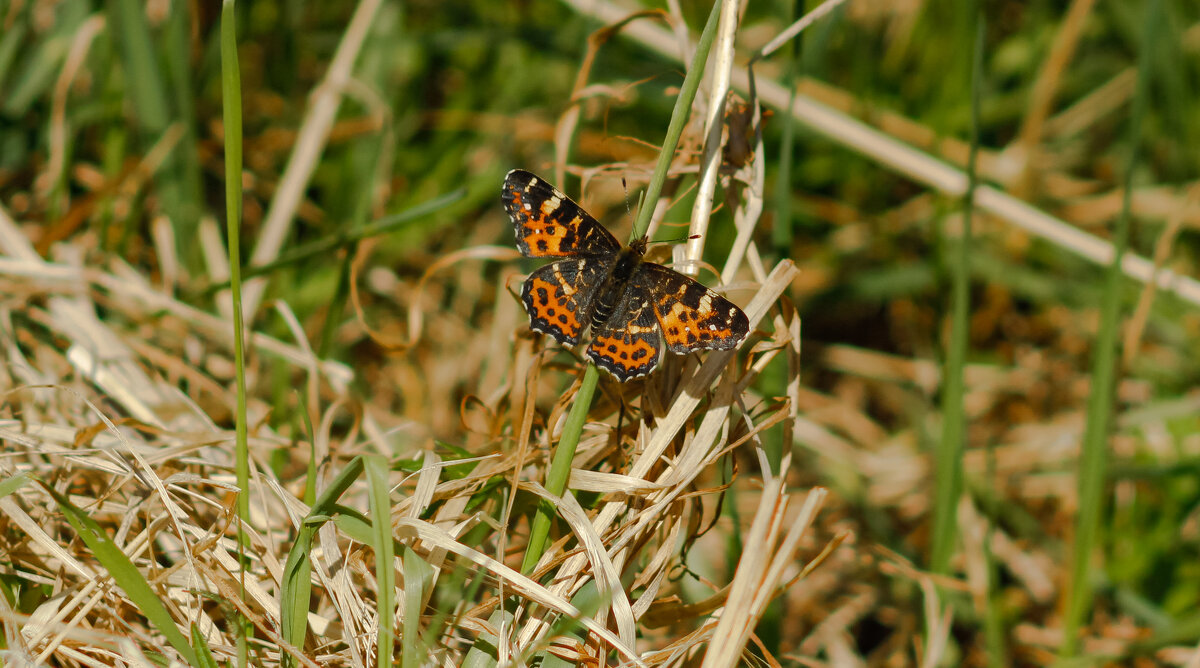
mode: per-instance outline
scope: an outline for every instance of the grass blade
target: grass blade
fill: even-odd
[[[225,152],[225,193],[227,221],[227,245],[232,289],[234,358],[237,402],[235,436],[236,461],[235,465],[237,484],[240,490],[237,501],[239,554],[248,541],[244,528],[250,521],[249,498],[249,452],[247,438],[247,411],[245,370],[244,327],[241,304],[241,275],[240,227],[242,200],[242,119],[240,75],[237,47],[236,14],[234,0],[224,0],[220,24],[222,96]],[[238,634],[238,653],[240,665],[245,665],[247,660],[246,636],[251,632],[243,623],[242,632]],[[244,565],[244,559],[238,561]]]
[[[375,454],[364,459],[371,516],[372,537],[371,544],[375,554],[377,605],[377,667],[384,668],[391,665],[395,640],[394,627],[395,605],[395,557],[391,530],[388,476],[389,468],[386,459]],[[406,594],[408,582],[406,578]]]
[[[281,580],[281,633],[285,641],[295,647],[303,647],[306,632],[309,601],[312,549],[316,533],[324,522],[328,521],[340,510],[336,503],[341,496],[362,474],[365,465],[362,457],[355,457],[331,482],[312,506],[308,515],[302,522],[294,543],[288,555]],[[281,657],[281,665],[286,667],[296,665],[294,659],[285,653]],[[371,543],[371,531],[366,531],[353,537],[365,543]]]
[[[1112,421],[1112,404],[1117,372],[1117,350],[1123,285],[1121,263],[1129,241],[1131,196],[1134,172],[1138,164],[1141,130],[1147,104],[1152,49],[1161,5],[1160,0],[1153,0],[1146,5],[1138,65],[1138,78],[1129,128],[1129,154],[1125,172],[1122,208],[1113,235],[1114,257],[1107,270],[1101,304],[1100,321],[1091,373],[1091,385],[1078,472],[1078,508],[1072,562],[1063,627],[1064,639],[1059,656],[1066,658],[1076,655],[1079,639],[1077,635],[1091,606],[1092,554],[1099,540],[1102,514],[1105,505],[1104,490],[1107,480],[1108,442]]]
[[[26,474],[18,474],[7,479],[0,483],[0,498],[7,496],[35,481]]]
[[[968,343],[970,307],[969,292],[970,283],[973,205],[977,180],[976,169],[980,138],[980,94],[982,87],[982,44],[984,37],[984,19],[979,9],[979,2],[974,2],[972,8],[976,26],[973,50],[973,65],[970,72],[971,109],[972,113],[970,153],[967,165],[968,186],[963,200],[961,237],[957,243],[958,255],[952,271],[952,324],[942,384],[942,434],[936,452],[935,500],[930,565],[934,573],[946,573],[957,539],[957,505],[963,486],[963,456],[966,434],[964,399],[964,369]]]
[[[88,515],[51,487],[43,483],[43,489],[52,496],[59,509],[107,573],[151,624],[157,629],[190,665],[196,666],[200,665],[198,657],[153,588],[129,558],[112,540],[99,524]]]
[[[201,632],[199,627],[194,623],[190,625],[190,634],[193,646],[196,650],[197,654],[197,665],[201,668],[218,668],[219,665],[208,646],[208,641]]]
[[[404,575],[405,612],[403,621],[402,656],[402,668],[419,668],[430,654],[420,632],[421,628],[420,621],[429,589],[432,583],[432,567],[411,549],[405,549],[403,557]]]

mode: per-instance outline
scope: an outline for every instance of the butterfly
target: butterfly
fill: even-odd
[[[567,196],[544,180],[525,170],[513,170],[505,176],[501,198],[514,226],[518,250],[528,258],[563,258],[534,271],[523,284],[521,299],[530,319],[530,329],[547,334],[569,348],[577,345],[587,331],[592,336],[585,353],[588,358],[622,382],[647,375],[660,363],[664,348],[678,355],[704,349],[728,350],[737,347],[749,333],[748,318],[738,306],[698,282],[671,269],[642,259],[648,242],[644,236],[624,248],[611,233]]]

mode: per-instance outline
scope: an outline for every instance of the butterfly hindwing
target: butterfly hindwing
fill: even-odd
[[[671,353],[682,354],[703,349],[718,349],[723,350],[735,348],[746,336],[749,329],[747,316],[730,301],[696,281],[664,266],[644,261],[638,268],[631,282],[635,286],[647,286],[657,318],[661,326],[663,339]]]
[[[577,204],[560,191],[530,172],[514,169],[506,176],[502,190],[502,200],[514,226],[518,249],[525,257],[571,257],[584,256],[595,257],[613,255],[620,251],[621,246],[613,235]]]
[[[607,322],[596,330],[586,354],[597,366],[610,372],[621,382],[649,374],[659,363],[662,353],[662,336],[649,293],[635,288],[631,284],[621,303]]]
[[[605,274],[609,262],[599,258],[578,258],[558,261],[537,269],[526,279],[522,291],[522,301],[530,318],[530,325],[533,330],[548,334],[564,345],[571,346],[576,345],[582,332],[587,324],[596,286]]]

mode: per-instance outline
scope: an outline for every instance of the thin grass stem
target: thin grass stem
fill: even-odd
[[[1133,176],[1138,164],[1141,132],[1147,105],[1152,56],[1161,4],[1160,0],[1152,0],[1146,5],[1138,65],[1138,78],[1129,128],[1129,153],[1124,176],[1122,210],[1117,219],[1113,235],[1114,255],[1106,273],[1104,290],[1101,300],[1100,324],[1091,373],[1091,386],[1079,465],[1077,517],[1060,657],[1065,659],[1076,655],[1079,643],[1078,633],[1091,607],[1093,552],[1100,538],[1101,520],[1105,506],[1104,489],[1107,481],[1108,441],[1112,424],[1113,394],[1117,372],[1117,350],[1123,286],[1121,263],[1129,242]]]
[[[245,596],[245,560],[242,552],[249,541],[244,529],[250,523],[249,492],[249,452],[247,438],[247,408],[245,371],[244,328],[241,304],[241,274],[240,227],[242,200],[242,120],[240,74],[237,50],[236,15],[234,0],[224,0],[220,28],[221,52],[221,70],[225,160],[225,185],[227,224],[227,245],[229,257],[233,319],[234,364],[237,402],[235,435],[236,462],[235,467],[239,493],[237,498],[240,581],[241,593]],[[247,624],[244,619],[238,636],[238,654],[239,666],[248,664]]]
[[[978,182],[977,161],[979,150],[979,111],[982,70],[982,35],[983,18],[975,1],[970,12],[976,17],[973,65],[969,73],[972,112],[970,150],[966,170],[968,185],[963,199],[961,236],[957,244],[958,254],[952,272],[951,330],[944,372],[941,400],[942,432],[936,453],[935,501],[930,563],[933,573],[946,573],[957,539],[957,507],[963,485],[963,456],[966,432],[964,405],[964,369],[968,343],[970,307],[969,289],[970,285],[972,230],[975,190]]]

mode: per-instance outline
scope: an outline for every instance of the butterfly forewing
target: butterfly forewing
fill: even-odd
[[[602,256],[616,254],[622,248],[613,235],[577,204],[560,191],[530,172],[514,169],[506,176],[502,190],[502,199],[514,226],[518,248],[525,257],[553,257]]]

